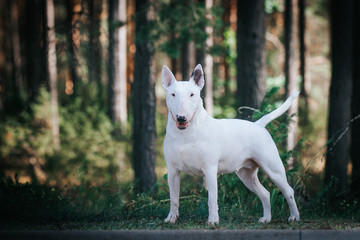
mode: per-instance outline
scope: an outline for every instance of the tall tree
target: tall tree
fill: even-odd
[[[339,193],[343,193],[346,189],[347,185],[347,168],[349,159],[350,143],[350,134],[345,130],[351,118],[352,71],[352,0],[331,0],[331,59],[332,63],[331,76],[330,96],[329,101],[328,132],[328,147],[326,156],[325,173],[325,184],[333,183],[337,182],[337,185],[332,187]]]
[[[109,84],[108,88],[109,106],[109,115],[114,122],[120,122],[123,130],[126,130],[127,118],[127,89],[126,66],[127,55],[126,54],[126,5],[126,0],[109,0]]]
[[[0,52],[0,76],[2,76],[0,79],[0,114],[3,115],[4,107],[4,100],[5,80],[3,79],[7,78],[6,69],[4,64],[6,56],[5,51],[6,53],[5,36],[6,29],[5,24],[6,20],[5,15],[5,11],[2,9],[6,9],[5,4],[7,3],[3,2],[0,2]]]
[[[133,150],[132,159],[135,173],[136,191],[141,192],[146,192],[152,189],[156,181],[155,168],[155,156],[156,150],[155,143],[156,139],[155,118],[155,108],[156,104],[155,93],[155,83],[153,67],[153,51],[151,42],[147,35],[149,20],[153,18],[153,9],[151,9],[151,0],[136,0],[136,19],[135,36],[136,48],[135,59],[134,80],[132,88],[133,125]]]
[[[28,94],[28,98],[30,102],[34,102],[38,95],[42,78],[41,77],[41,52],[41,44],[40,46],[41,38],[41,33],[40,29],[41,25],[41,4],[40,0],[30,0],[26,2],[26,27],[25,36],[26,34],[25,53],[26,65],[25,65],[27,81]]]
[[[176,30],[177,20],[173,17],[167,17],[169,26],[168,31],[169,29],[169,40],[170,46],[172,49],[176,49],[177,47]],[[168,54],[171,60],[171,68],[173,71],[174,76],[177,76],[178,71],[177,70],[178,57],[175,50],[174,52],[173,50],[173,54]],[[178,4],[176,0],[170,0],[169,7],[170,11],[171,10],[177,9],[177,4]],[[185,59],[187,57],[182,57],[182,59]],[[183,74],[185,73],[183,72],[182,72]]]
[[[192,69],[196,66],[196,52],[195,45],[194,41],[187,41],[183,43],[181,52],[182,54],[181,58],[182,72],[182,80],[185,81],[189,80]]]
[[[51,129],[53,140],[53,145],[55,150],[58,151],[60,150],[60,132],[59,121],[58,100],[57,77],[57,70],[56,47],[55,24],[55,13],[54,4],[53,0],[43,0],[43,4],[45,5],[44,19],[44,23],[45,28],[43,30],[46,34],[43,36],[45,37],[44,42],[46,45],[47,55],[46,53],[47,71],[47,76],[50,93],[51,121]]]
[[[244,106],[258,108],[265,94],[266,89],[265,80],[266,82],[265,61],[265,19],[264,0],[253,0],[251,1],[238,1],[237,12],[237,92],[237,98],[239,106]],[[247,109],[243,110],[239,117],[247,119],[251,119],[252,112]]]
[[[356,197],[360,198],[360,143],[360,121],[359,117],[360,113],[360,43],[360,1],[353,1],[354,6],[353,17],[353,44],[353,68],[352,105],[352,117],[353,121],[351,128],[351,152],[352,166],[351,187],[351,191]]]
[[[20,45],[19,26],[19,20],[18,1],[16,0],[11,0],[13,1],[8,1],[10,2],[11,28],[12,49],[13,55],[13,75],[15,86],[17,86],[16,89],[23,88],[24,82],[23,84],[22,74],[22,70],[21,72],[22,65],[20,49]],[[16,94],[18,98],[19,92],[17,90]]]
[[[223,32],[225,32],[228,28],[231,29],[231,23],[230,18],[231,20],[232,7],[236,12],[236,2],[233,0],[222,0],[221,3],[224,9],[224,11],[222,19],[224,24],[223,28]],[[224,74],[224,96],[227,96],[232,93],[230,93],[230,72],[229,65],[227,60],[228,56],[229,58],[228,53],[223,55],[222,58],[222,62]],[[225,39],[224,33],[222,37],[222,38],[223,42]],[[228,45],[226,51],[230,51]]]
[[[184,34],[184,36],[182,36],[181,57],[181,62],[182,80],[185,81],[189,80],[191,72],[196,65],[196,56],[195,44],[193,40],[190,35],[191,34]],[[191,1],[184,1],[180,3],[187,9],[192,9],[194,4],[194,0],[189,0]],[[172,29],[174,30],[171,33],[171,37],[174,37],[176,29]],[[173,25],[175,21],[170,21],[169,25]],[[171,38],[170,42],[174,40],[172,39]]]
[[[90,82],[94,83],[97,87],[97,92],[98,98],[97,100],[100,104],[100,106],[104,107],[103,93],[102,74],[102,63],[101,59],[102,55],[102,51],[100,41],[100,17],[102,10],[102,2],[93,0],[87,0],[88,5],[89,17],[89,34],[88,57],[87,55],[88,61],[88,77]]]
[[[298,6],[297,1],[299,0],[285,0],[285,13],[284,18],[285,26],[285,63],[285,99],[287,99],[293,91],[298,90],[297,81],[298,73],[297,56],[298,58],[297,49],[297,10]],[[296,146],[297,126],[297,118],[293,118],[289,125],[289,129],[286,146],[288,150],[292,150]],[[298,97],[290,107],[288,111],[288,115],[292,115],[297,112],[298,108]],[[294,158],[290,158],[288,162],[289,166],[293,166],[294,162]]]
[[[205,87],[206,87],[205,103],[205,107],[208,113],[212,116],[213,114],[213,69],[214,61],[212,56],[209,51],[210,48],[213,47],[213,28],[210,24],[205,27],[205,31],[207,35],[206,43],[207,51],[205,52],[204,61],[204,74],[206,78],[206,83]],[[214,4],[214,0],[205,0],[205,7],[207,11],[207,19],[211,18],[211,10]]]
[[[67,32],[67,46],[69,70],[69,76],[72,83],[72,90],[70,87],[68,94],[73,94],[77,97],[79,88],[80,78],[78,74],[78,64],[79,52],[78,50],[80,45],[79,28],[78,29],[79,21],[79,15],[81,11],[81,7],[80,0],[66,0],[67,18],[66,22]]]
[[[300,58],[299,56],[300,62],[300,78],[301,76],[300,92],[299,115],[299,124],[304,126],[308,126],[309,122],[309,113],[308,94],[307,83],[308,79],[306,77],[306,46],[305,42],[306,22],[305,10],[306,8],[306,0],[298,0],[299,22],[298,26],[299,28],[299,50]]]
[[[22,98],[20,92],[24,92],[25,83],[24,83],[21,69],[22,67],[19,30],[19,2],[7,0],[7,1],[2,2],[1,15],[2,17],[1,22],[3,29],[1,42],[2,52],[1,56],[2,64],[1,69],[0,86],[1,108],[7,113],[17,113],[22,110]]]
[[[128,21],[127,24],[127,49],[129,49],[127,52],[127,68],[128,92],[128,96],[130,96],[129,91],[130,93],[130,88],[129,86],[132,81],[133,83],[134,71],[134,59],[136,50],[135,43],[135,21]],[[135,2],[133,1],[128,1],[127,8],[127,19],[133,19],[135,14]]]

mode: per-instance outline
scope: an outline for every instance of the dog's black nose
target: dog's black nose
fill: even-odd
[[[177,116],[177,121],[180,123],[185,123],[186,121],[186,120],[185,116]]]

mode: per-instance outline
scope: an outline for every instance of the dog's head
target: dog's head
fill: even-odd
[[[168,67],[164,65],[162,71],[162,84],[167,93],[166,102],[170,113],[172,118],[175,122],[178,129],[183,130],[187,128],[192,120],[196,112],[202,104],[202,101],[200,96],[200,92],[204,85],[204,75],[202,67],[199,63],[195,68],[189,80],[190,81],[176,81],[175,77]]]

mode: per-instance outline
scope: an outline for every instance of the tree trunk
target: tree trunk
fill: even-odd
[[[4,12],[4,10],[0,12],[0,77],[0,90],[0,116],[4,116],[3,112],[5,111],[5,105],[4,107],[5,98],[5,94],[6,84],[8,77],[7,67],[5,63],[6,62],[7,62],[8,55],[7,57],[8,48],[7,47],[9,43],[6,41],[7,31],[8,27],[7,26],[8,19],[9,11],[7,11],[8,7],[8,0],[7,2],[1,1],[0,4],[0,9],[6,9]],[[0,172],[0,177],[2,176]]]
[[[119,28],[119,63],[121,63],[119,67],[119,77],[120,75],[119,84],[119,93],[117,97],[118,111],[117,109],[118,119],[121,124],[123,131],[125,132],[127,125],[127,76],[127,47],[127,35],[126,24]],[[126,0],[119,0],[119,20],[125,23],[127,22],[126,7]]]
[[[212,56],[209,52],[209,49],[213,47],[213,27],[209,25],[205,26],[205,31],[207,35],[206,44],[207,51],[205,52],[204,63],[204,68],[205,82],[206,82],[205,86],[206,90],[205,99],[205,107],[209,115],[212,116],[213,114],[213,69],[214,61]],[[205,0],[205,7],[207,11],[207,19],[211,19],[211,9],[214,5],[214,1],[212,0]]]
[[[325,172],[325,184],[333,184],[334,192],[341,194],[346,190],[347,184],[347,168],[349,159],[350,141],[350,133],[345,131],[351,117],[351,107],[352,73],[352,0],[331,0],[331,56],[332,62],[330,94],[329,105],[328,130],[328,145],[326,157]]]
[[[185,81],[189,80],[191,74],[196,65],[195,47],[195,43],[192,41],[188,42],[185,42],[182,47],[182,55],[181,59],[182,71],[182,80]]]
[[[53,140],[53,144],[55,151],[60,151],[60,133],[59,120],[58,101],[57,78],[57,70],[56,47],[55,20],[55,15],[54,4],[53,0],[46,0],[45,5],[45,14],[44,12],[46,22],[44,31],[46,32],[46,39],[43,40],[46,44],[47,54],[46,53],[47,70],[47,74],[50,92],[51,119],[51,129]]]
[[[40,70],[41,66],[41,50],[40,43],[41,35],[40,31],[41,23],[41,11],[40,0],[27,0],[26,3],[26,42],[25,46],[26,70],[27,83],[28,93],[28,98],[30,102],[34,102],[38,95],[41,82]]]
[[[133,81],[134,73],[134,61],[136,49],[135,44],[135,21],[128,21],[127,24],[127,49],[129,49],[129,51],[127,51],[127,78],[128,82],[127,84],[128,106],[129,104],[130,89],[130,85]],[[135,2],[133,1],[128,0],[127,9],[127,19],[131,19],[134,17],[135,13]]]
[[[100,17],[102,10],[102,2],[94,0],[87,0],[88,5],[89,17],[89,39],[88,62],[88,78],[90,82],[97,86],[97,96],[98,96],[97,100],[101,107],[105,107],[104,100],[103,92],[102,75],[102,60],[101,62],[102,56],[102,51],[99,36],[100,38]]]
[[[80,4],[74,0],[66,0],[67,16],[67,41],[68,49],[67,47],[68,55],[69,72],[68,75],[69,79],[67,81],[72,83],[67,84],[66,93],[70,95],[78,96],[79,87],[80,81],[77,70],[78,66],[78,54],[79,54],[78,50],[80,46],[80,39],[78,25],[79,18],[77,14],[81,13],[77,11],[77,8]]]
[[[352,170],[351,183],[351,191],[355,197],[360,198],[360,140],[360,121],[359,117],[360,113],[360,43],[360,1],[353,1],[354,5],[353,18],[353,27],[354,31],[353,42],[353,75],[352,84],[353,82],[352,91],[352,117],[353,121],[351,128],[351,140],[352,138],[351,147]]]
[[[171,60],[171,69],[174,75],[177,80],[180,80],[179,71],[179,67],[181,68],[181,78],[185,77],[184,76],[184,69],[187,69],[187,67],[183,67],[184,63],[183,59],[187,59],[182,55],[184,55],[184,50],[182,50],[181,54],[181,58],[178,57],[177,54],[172,54],[169,56]],[[177,37],[177,32],[176,28],[177,22],[174,18],[170,18],[169,25],[169,33],[168,31],[169,37],[169,41],[171,48],[174,48],[174,50],[178,48]],[[172,8],[177,8],[177,6],[179,2],[176,0],[170,0],[170,4],[169,7]],[[188,1],[183,4],[186,5]],[[188,53],[186,52],[185,52],[186,55]],[[179,65],[181,62],[180,67]],[[189,0],[192,1],[194,0]]]
[[[285,99],[287,99],[294,91],[298,90],[297,79],[298,74],[297,57],[298,56],[297,51],[297,23],[296,19],[297,13],[297,6],[298,8],[297,0],[286,0],[285,3],[285,68]],[[298,123],[297,118],[293,118],[290,122],[288,128],[289,126],[288,137],[287,135],[286,146],[288,151],[293,150],[295,147],[297,142],[296,138],[297,134]],[[288,111],[288,115],[291,116],[298,111],[298,98],[296,98],[291,105]],[[292,158],[288,160],[288,166],[293,167],[295,160]]]
[[[222,62],[224,74],[224,96],[228,96],[230,93],[230,81],[229,64],[227,63],[227,59],[228,57],[226,53],[225,56],[222,56]],[[231,4],[231,0],[222,0],[221,3],[224,8],[224,10],[223,17],[222,17],[224,25],[222,30],[224,31],[228,28],[230,28],[230,24]],[[224,34],[222,37],[222,41],[226,40],[225,39]]]
[[[22,72],[22,65],[20,48],[19,23],[19,6],[18,1],[11,1],[2,2],[4,11],[2,11],[3,39],[1,39],[3,54],[2,69],[3,71],[0,76],[1,86],[0,93],[2,99],[0,105],[6,113],[15,114],[21,111],[23,106],[22,101],[23,101],[21,91],[24,90],[24,84]]]
[[[120,122],[123,131],[126,131],[127,117],[127,90],[126,67],[126,50],[127,52],[126,43],[126,0],[109,0],[109,87],[108,91],[109,103],[109,114],[111,119],[115,122]],[[123,23],[120,27],[118,26],[119,22]]]
[[[23,83],[22,70],[21,72],[22,65],[20,49],[19,25],[18,3],[18,0],[11,0],[10,3],[11,25],[11,37],[12,41],[13,63],[13,76],[15,81],[16,89],[23,89],[24,84]],[[19,98],[19,93],[17,90],[16,94]]]
[[[175,58],[171,58],[171,69],[175,69],[171,71],[173,72],[173,73],[176,78],[176,76],[178,71],[177,70],[177,59]]]
[[[0,91],[2,111],[7,112],[6,101],[9,94],[13,95],[9,86],[9,82],[15,82],[10,80],[11,78],[12,67],[11,64],[4,64],[7,62],[12,62],[12,51],[9,51],[12,49],[10,41],[6,41],[7,37],[11,35],[11,30],[9,24],[11,18],[10,13],[10,0],[6,2],[0,2],[2,9],[6,9],[5,11],[3,10],[1,16],[0,14],[1,20],[0,24],[3,31],[1,34],[1,39],[0,41],[2,50],[0,58],[2,59],[1,64],[1,74],[0,81],[1,87]]]
[[[301,78],[300,93],[303,102],[302,106],[303,110],[303,114],[300,114],[303,119],[304,124],[302,125],[306,126],[309,121],[308,119],[309,117],[309,106],[308,93],[306,74],[306,47],[305,42],[306,20],[305,12],[306,6],[306,0],[298,0],[299,2],[299,39],[300,61],[300,76]]]
[[[133,125],[133,149],[132,158],[135,174],[136,192],[147,192],[151,190],[156,182],[155,167],[155,156],[156,148],[155,144],[156,140],[155,117],[155,108],[156,104],[155,91],[155,84],[153,64],[153,51],[152,46],[147,37],[140,38],[138,34],[144,34],[147,29],[149,20],[153,17],[153,13],[152,9],[148,9],[151,3],[150,1],[136,0],[136,12],[137,18],[135,30],[136,36],[135,35],[136,48],[135,59],[134,82],[132,88],[132,96],[133,116],[134,120]]]
[[[299,41],[300,63],[300,75],[301,79],[300,90],[299,124],[305,127],[310,124],[309,119],[309,110],[308,95],[308,91],[306,73],[306,47],[305,42],[306,20],[305,14],[306,4],[306,0],[298,0],[299,22],[298,27],[299,25]]]
[[[254,0],[250,1],[238,1],[237,14],[237,98],[239,106],[244,106],[258,108],[264,97],[266,92],[265,51],[265,19],[264,0]],[[251,119],[252,111],[247,110],[245,109],[237,116],[246,119]]]

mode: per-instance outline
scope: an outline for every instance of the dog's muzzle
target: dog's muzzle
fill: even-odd
[[[176,124],[178,128],[178,129],[182,130],[186,129],[189,123],[186,119],[185,116],[178,116],[177,114],[177,119]]]
[[[181,130],[183,130],[187,128],[189,124],[189,120],[188,122],[185,116],[180,116],[176,115],[176,120],[172,113],[171,111],[170,111],[172,118],[176,124],[176,127]]]

